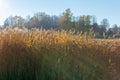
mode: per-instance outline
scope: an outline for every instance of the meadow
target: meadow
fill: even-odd
[[[5,29],[1,29],[0,32],[0,80],[116,80],[120,79],[120,61],[120,41],[118,38],[117,40],[111,39],[95,39],[90,37],[85,34],[77,33],[70,31],[65,31],[63,30],[59,31],[51,30],[31,29],[32,30],[24,29],[16,29],[7,28]]]

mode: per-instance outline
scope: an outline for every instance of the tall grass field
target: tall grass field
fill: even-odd
[[[91,38],[85,34],[75,33],[71,31],[67,31],[61,30],[62,31],[49,30],[45,30],[33,29],[29,30],[25,29],[11,29],[7,28],[5,29],[1,29],[0,32],[0,80],[119,80],[120,78],[120,40],[113,40],[108,39],[104,40],[95,39]]]

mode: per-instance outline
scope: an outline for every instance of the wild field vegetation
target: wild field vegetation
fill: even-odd
[[[120,57],[119,53],[120,49],[119,45],[120,45],[119,40],[115,41],[116,40],[98,40],[90,38],[87,37],[90,37],[85,35],[87,34],[79,34],[81,33],[74,34],[74,32],[68,31],[63,31],[45,30],[31,29],[33,30],[21,29],[6,29],[8,28],[0,30],[0,80],[111,80],[109,79],[114,80],[119,77],[120,73],[119,74],[120,68],[119,70],[120,64],[119,65]]]

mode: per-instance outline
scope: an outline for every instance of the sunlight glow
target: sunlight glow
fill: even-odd
[[[0,8],[3,2],[3,0],[0,0]]]
[[[8,5],[7,0],[0,0],[0,25],[4,23],[1,23],[4,21],[5,17],[6,13],[7,15]]]
[[[5,3],[4,0],[0,0],[0,16],[4,11],[5,7]]]

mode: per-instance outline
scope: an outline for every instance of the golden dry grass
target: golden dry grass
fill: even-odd
[[[109,80],[116,76],[120,74],[119,71],[119,62],[120,58],[119,53],[120,50],[118,46],[119,46],[119,40],[100,40],[88,38],[85,34],[74,34],[74,32],[68,31],[41,30],[35,29],[30,30],[24,29],[11,29],[8,28],[0,30],[0,80]]]

